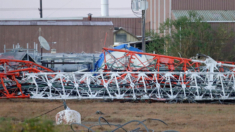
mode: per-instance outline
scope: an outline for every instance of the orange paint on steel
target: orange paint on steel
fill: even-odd
[[[5,68],[4,73],[0,73],[0,78],[1,82],[0,84],[2,84],[3,88],[0,92],[1,93],[0,98],[28,98],[31,96],[29,95],[25,95],[22,90],[22,86],[21,85],[16,78],[16,76],[21,77],[24,73],[24,72],[29,73],[49,72],[53,72],[51,69],[44,67],[35,63],[29,61],[17,60],[0,59],[0,65],[3,65]],[[5,85],[4,79],[6,79],[13,82],[15,85],[12,85],[13,87],[7,88],[6,83]],[[20,94],[22,95],[18,95],[18,92],[22,93]],[[17,87],[15,88],[14,86],[15,86]],[[23,74],[20,73],[22,73],[23,71]]]

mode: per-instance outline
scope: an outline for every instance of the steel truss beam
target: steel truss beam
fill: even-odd
[[[27,80],[32,84],[28,88],[28,92],[32,94],[31,98],[44,99],[135,99],[171,100],[177,99],[184,100],[190,99],[199,100],[235,100],[235,84],[234,73],[228,72],[223,73],[217,72],[218,73],[202,72],[112,72],[94,73],[92,74],[88,72],[75,72],[73,73],[32,73],[26,74],[25,80]],[[211,75],[213,75],[213,80],[209,80]]]
[[[36,64],[23,61],[0,60],[4,74],[0,76],[2,87],[0,98],[1,97],[11,98],[9,91],[11,85],[5,85],[8,79],[16,88],[12,90],[20,89],[16,92],[13,92],[15,97],[23,95],[31,95],[30,98],[43,99],[129,99],[135,100],[140,99],[148,99],[166,101],[178,100],[182,101],[187,100],[195,101],[210,100],[235,100],[235,89],[234,68],[235,66],[233,62],[218,62],[209,57],[204,60],[196,60],[146,53],[104,48],[104,61],[98,72],[75,72],[71,73],[53,72],[49,69],[43,67]],[[117,56],[115,52],[119,54],[120,52],[122,56]]]
[[[47,72],[53,72],[53,71],[40,65],[34,63],[29,61],[13,60],[1,59],[0,62],[2,73],[0,73],[0,98],[28,98],[30,97],[29,93],[27,96],[27,91],[22,90],[22,87],[26,87],[28,84],[23,81],[22,80],[22,79],[26,73],[30,73]]]

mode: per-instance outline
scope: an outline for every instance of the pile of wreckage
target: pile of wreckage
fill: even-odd
[[[235,100],[235,79],[234,72],[235,62],[228,62],[214,61],[211,57],[204,55],[197,55],[204,59],[189,59],[155,54],[145,53],[135,48],[129,46],[126,44],[112,48],[103,48],[103,52],[92,71],[84,72],[79,71],[73,72],[55,72],[50,69],[29,61],[8,59],[0,59],[1,68],[0,79],[0,98],[23,98],[46,99],[95,99],[128,100],[148,100],[167,101],[178,100],[182,101],[187,100],[195,101],[226,100]]]

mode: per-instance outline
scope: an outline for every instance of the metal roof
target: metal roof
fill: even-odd
[[[228,11],[224,10],[193,10],[196,12],[201,16],[203,17],[205,22],[235,22],[235,10],[226,10]],[[174,14],[175,19],[179,19],[177,18],[184,16],[189,16],[188,12],[190,11],[188,10],[172,10],[173,16]]]
[[[112,21],[21,21],[7,20],[3,20],[5,21],[0,21],[0,25],[75,25],[92,26],[105,26],[109,25],[113,26],[113,25]]]
[[[113,30],[114,35],[115,34],[122,30],[123,31],[127,33],[138,40],[139,40],[135,35],[129,32],[121,27],[119,27],[118,30]]]
[[[136,16],[125,16],[127,17],[123,16],[94,16],[96,17],[92,16],[92,18],[138,18],[136,19],[140,18]],[[83,19],[88,17],[86,16],[84,16]]]
[[[27,56],[29,56],[29,60],[34,61],[32,62],[36,62],[30,55],[25,52],[14,52],[10,51],[12,52],[7,52],[0,55],[0,59],[4,59],[17,60],[26,60],[27,58]]]
[[[25,20],[30,21],[34,20],[41,21],[56,20],[54,21],[59,20],[83,20],[83,17],[52,17],[50,18],[0,18],[0,22],[1,21],[5,20],[10,21],[8,20],[13,21],[27,21]]]

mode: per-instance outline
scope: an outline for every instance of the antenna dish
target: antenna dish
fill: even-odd
[[[39,36],[38,39],[40,43],[40,44],[44,49],[49,50],[50,50],[50,46],[49,45],[45,38],[41,36]]]

